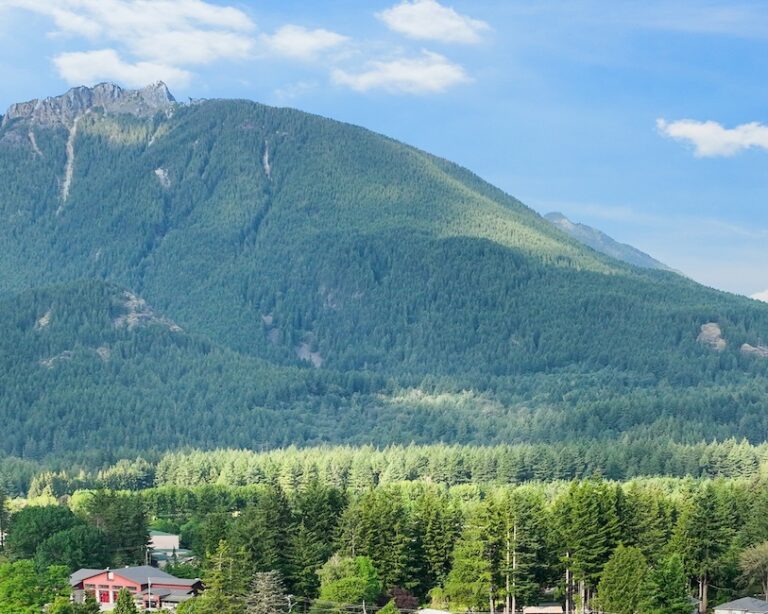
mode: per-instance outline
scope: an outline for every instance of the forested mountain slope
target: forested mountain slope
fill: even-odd
[[[580,245],[516,200],[454,164],[363,129],[289,109],[278,109],[250,102],[214,100],[179,106],[158,84],[136,93],[108,86],[108,97],[83,87],[61,98],[14,107],[0,127],[0,243],[0,293],[6,300],[0,327],[5,371],[2,418],[14,426],[1,441],[5,452],[34,456],[52,449],[71,450],[94,415],[110,414],[101,437],[86,436],[87,447],[99,448],[107,431],[127,448],[304,443],[326,441],[515,441],[664,434],[685,440],[743,434],[756,441],[768,437],[765,394],[768,361],[761,356],[762,339],[768,338],[768,306],[705,288],[672,273],[637,269]],[[153,306],[159,319],[134,328],[114,328],[114,311],[127,292]],[[59,344],[40,340],[56,326],[55,312],[46,332],[34,328],[48,310],[52,291],[67,308]],[[164,427],[152,436],[136,432],[154,420]],[[99,359],[101,345],[127,348]],[[43,423],[48,439],[38,444],[33,433]]]

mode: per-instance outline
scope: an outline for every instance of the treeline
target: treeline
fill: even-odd
[[[5,459],[0,465],[0,480],[11,493],[35,497],[46,494],[57,497],[85,488],[104,488],[120,490],[137,490],[166,485],[190,486],[205,485],[237,486],[264,483],[278,483],[287,491],[293,491],[315,481],[357,493],[373,486],[402,481],[424,480],[449,486],[467,483],[486,484],[515,484],[532,481],[547,481],[602,477],[613,480],[624,480],[642,476],[754,478],[768,472],[768,444],[752,445],[745,441],[729,440],[717,443],[682,444],[669,441],[627,441],[579,442],[563,445],[531,444],[488,446],[433,445],[429,446],[350,447],[290,448],[261,452],[245,450],[185,451],[167,453],[150,459],[121,460],[98,471],[44,470],[35,464],[17,459]]]
[[[171,486],[121,494],[104,491],[80,491],[56,505],[27,507],[10,515],[3,556],[10,561],[0,567],[0,595],[4,579],[33,566],[42,577],[63,566],[68,569],[144,562],[147,527],[181,533],[182,543],[198,556],[196,564],[172,564],[171,573],[204,579],[209,589],[188,611],[197,614],[242,613],[255,581],[266,581],[262,574],[273,572],[285,591],[318,613],[365,601],[374,609],[391,602],[391,608],[409,610],[425,604],[454,611],[511,610],[547,600],[617,614],[690,614],[695,599],[707,604],[761,591],[762,571],[768,563],[768,483],[760,479],[740,480],[647,479],[621,483],[597,479],[521,486],[441,485],[426,481],[394,483],[352,492],[314,480],[288,492],[277,483],[232,487],[208,485],[194,488]]]

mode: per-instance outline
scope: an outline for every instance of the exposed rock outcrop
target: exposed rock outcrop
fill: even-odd
[[[141,117],[151,116],[160,111],[167,110],[175,104],[175,100],[164,83],[158,82],[137,90],[126,90],[112,83],[102,83],[90,88],[83,86],[73,88],[62,95],[12,104],[3,117],[0,125],[4,127],[14,120],[23,120],[40,126],[72,125],[80,117],[92,109],[101,108],[107,113],[118,114],[130,114]]]
[[[154,324],[158,324],[166,327],[173,332],[179,332],[183,330],[180,327],[170,320],[162,316],[158,316],[145,300],[130,292],[125,291],[123,295],[124,299],[123,306],[125,310],[123,314],[114,319],[113,323],[116,328],[125,328],[132,330],[139,326]]]
[[[721,328],[718,323],[711,322],[702,325],[697,340],[700,343],[708,346],[714,350],[719,351],[725,350],[727,346],[727,341],[723,338]]]
[[[741,350],[742,354],[753,356],[761,358],[768,358],[768,346],[761,345],[753,346],[746,343],[741,346]]]

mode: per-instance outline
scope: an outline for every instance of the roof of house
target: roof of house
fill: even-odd
[[[149,530],[149,534],[151,537],[158,536],[164,536],[179,537],[179,535],[177,534],[160,531],[153,530]]]
[[[74,573],[70,577],[70,585],[76,585],[88,578],[110,571],[117,575],[137,584],[142,585],[151,583],[154,584],[167,584],[179,586],[190,587],[200,582],[200,579],[185,579],[176,577],[155,567],[145,565],[143,566],[129,567],[113,569],[82,569]]]
[[[759,613],[768,612],[768,602],[750,597],[745,597],[733,601],[718,605],[715,607],[715,611],[726,610],[732,610],[753,613]]]
[[[77,571],[70,575],[70,585],[74,586],[80,583],[85,579],[101,573],[106,570],[84,568]]]

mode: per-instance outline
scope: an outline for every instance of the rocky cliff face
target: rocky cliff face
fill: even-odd
[[[108,83],[99,84],[91,88],[82,86],[73,88],[63,95],[13,104],[2,118],[2,128],[15,120],[20,120],[43,126],[51,126],[60,125],[71,126],[77,118],[94,108],[102,108],[106,113],[127,114],[145,117],[167,109],[175,104],[175,100],[164,83],[158,82],[138,90],[126,90],[114,84]]]

